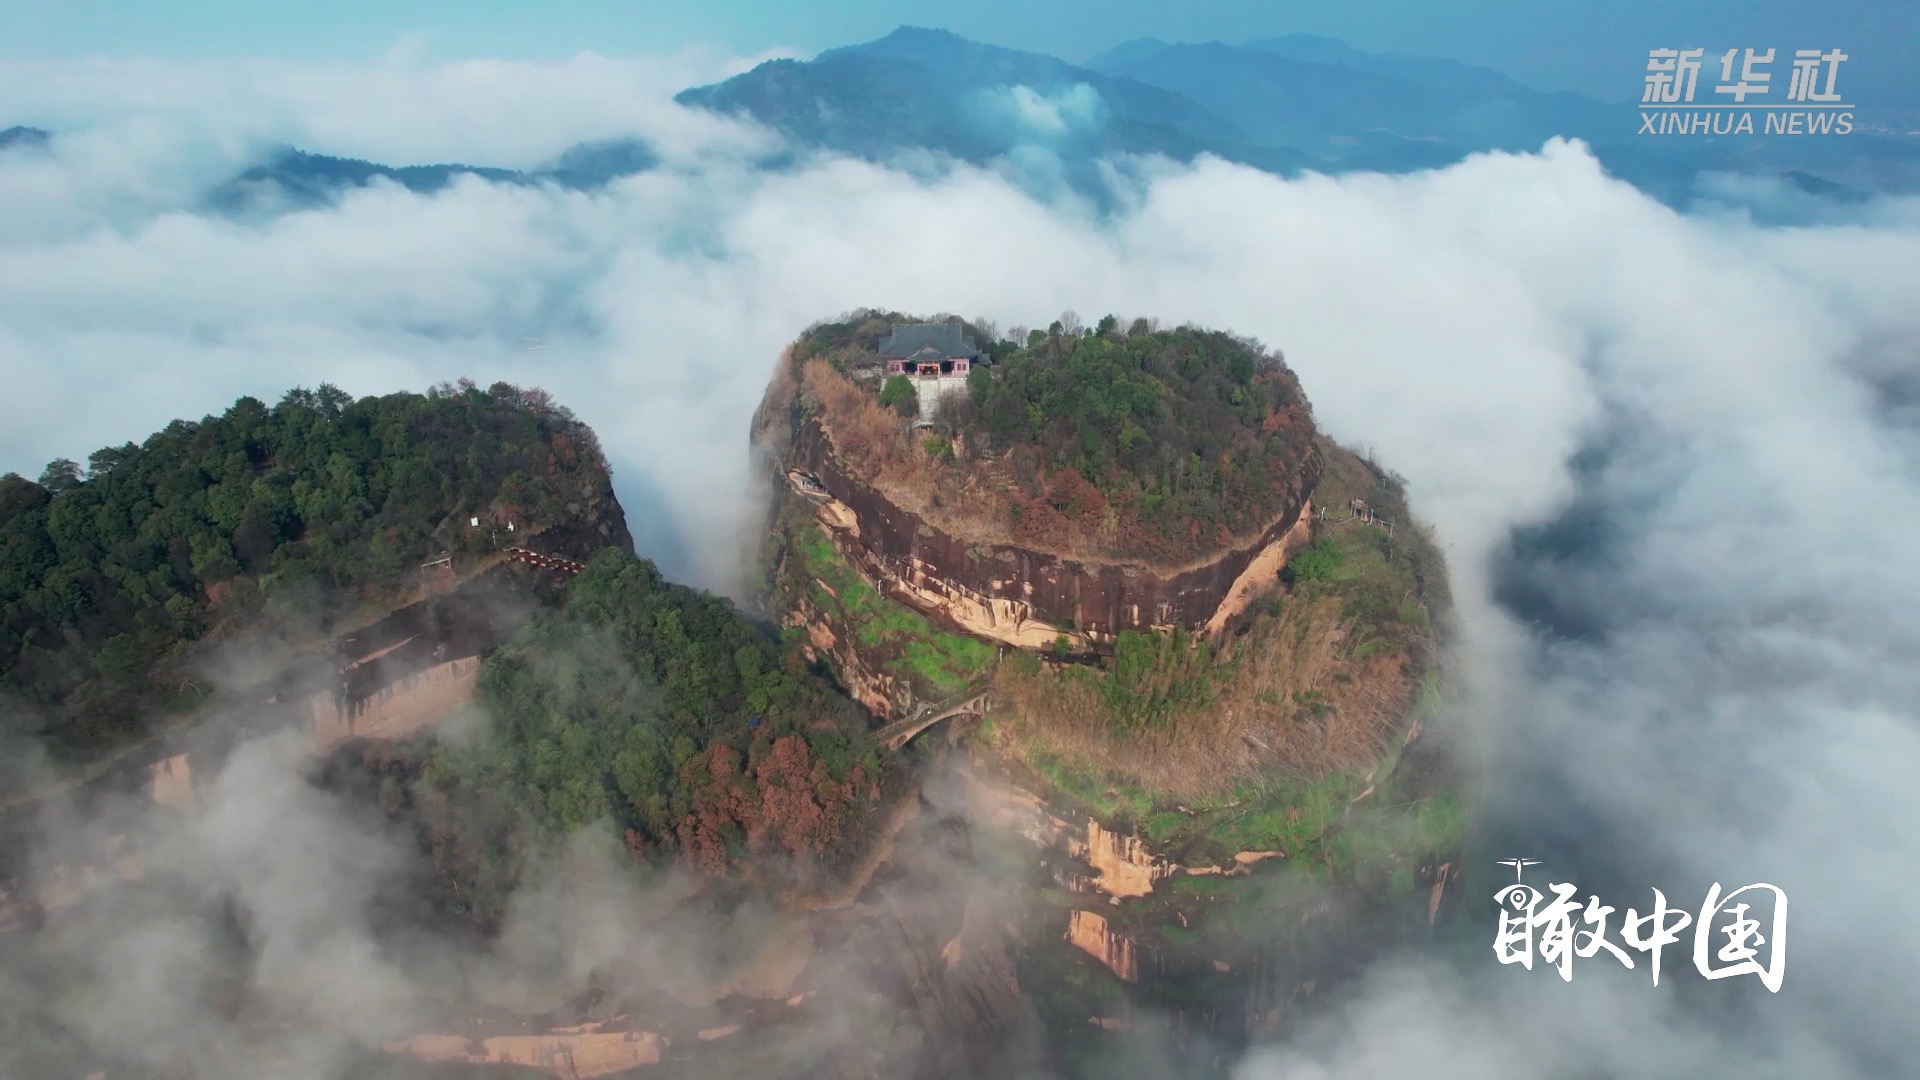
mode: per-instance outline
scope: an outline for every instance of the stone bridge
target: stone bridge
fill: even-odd
[[[887,725],[874,734],[877,741],[889,751],[897,752],[918,734],[937,723],[961,714],[983,715],[990,704],[990,691],[976,686],[939,702],[922,706],[911,715]]]

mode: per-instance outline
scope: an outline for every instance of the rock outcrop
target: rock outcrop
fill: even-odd
[[[191,815],[201,808],[197,780],[213,773],[238,738],[290,726],[311,738],[315,754],[324,754],[351,740],[395,740],[413,737],[449,719],[473,696],[482,655],[506,641],[541,600],[558,596],[552,575],[513,564],[497,563],[448,591],[409,605],[315,653],[292,657],[277,674],[259,685],[231,691],[206,721],[156,743],[146,756],[131,758],[70,795],[82,806],[101,804],[137,792],[174,812]],[[72,852],[35,869],[27,855],[33,843],[31,805],[0,825],[0,933],[70,906],[98,885],[143,877],[145,864],[120,835],[96,850]]]
[[[430,1062],[458,1062],[479,1065],[514,1065],[546,1070],[561,1080],[580,1080],[613,1075],[662,1062],[668,1041],[659,1035],[640,1031],[610,1032],[597,1030],[598,1025],[586,1025],[582,1028],[557,1030],[546,1034],[498,1036],[478,1040],[456,1035],[423,1034],[385,1045],[389,1053],[409,1055]]]
[[[1079,825],[1057,814],[1041,796],[1006,781],[981,775],[974,767],[960,765],[951,773],[965,795],[968,816],[980,824],[1022,836],[1041,849],[1056,851],[1091,871],[1091,876],[1076,869],[1058,871],[1055,878],[1075,893],[1102,893],[1113,903],[1154,894],[1162,882],[1179,875],[1240,877],[1251,873],[1254,866],[1269,859],[1286,857],[1286,851],[1271,850],[1235,852],[1229,865],[1184,865],[1152,852],[1140,836],[1115,832],[1090,815]]]
[[[473,656],[448,661],[408,674],[356,701],[343,702],[333,694],[317,694],[311,702],[312,713],[309,730],[317,752],[325,752],[344,741],[355,738],[382,740],[405,738],[433,728],[453,715],[460,705],[471,700],[479,672],[481,657]]]
[[[1081,909],[1074,909],[1070,913],[1065,937],[1074,945],[1100,961],[1124,981],[1133,982],[1138,981],[1138,968],[1134,941],[1130,938],[1114,932],[1105,918],[1098,913]]]
[[[836,633],[834,628],[839,622],[803,598],[797,598],[781,619],[784,626],[802,630],[806,636],[804,649],[808,659],[827,662],[848,695],[879,717],[896,718],[904,713],[915,699],[913,688],[907,680],[888,675],[871,662],[867,650],[861,648],[852,633]]]
[[[1098,820],[1089,818],[1085,842],[1074,840],[1067,845],[1069,854],[1088,863],[1098,873],[1091,885],[1117,899],[1151,895],[1157,882],[1179,869],[1165,860],[1153,856],[1139,837],[1119,834],[1105,829]]]
[[[188,754],[179,753],[151,765],[150,796],[156,804],[169,807],[181,813],[190,814],[197,810],[198,804]]]
[[[1318,460],[1308,462],[1291,503],[1252,541],[1178,569],[1080,561],[1006,544],[981,544],[938,528],[884,495],[842,464],[818,418],[804,414],[792,426],[792,441],[779,465],[805,474],[823,492],[819,517],[842,548],[891,597],[958,630],[1020,647],[1037,648],[1064,634],[1075,644],[1109,645],[1121,631],[1179,628],[1219,634],[1237,627],[1253,585],[1242,578],[1251,566],[1271,579],[1291,552],[1307,542],[1311,517],[1311,493],[1318,478]]]

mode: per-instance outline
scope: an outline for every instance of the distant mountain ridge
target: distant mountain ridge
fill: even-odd
[[[683,92],[678,102],[757,119],[801,145],[877,159],[928,149],[966,161],[1006,160],[1033,146],[1053,151],[1064,171],[1095,187],[1103,180],[1087,161],[1102,154],[1161,154],[1184,161],[1206,153],[1287,176],[1304,171],[1405,171],[1441,166],[1490,150],[1533,151],[1555,136],[1582,139],[1611,172],[1663,200],[1681,203],[1700,194],[1702,179],[1715,172],[1762,173],[1804,190],[1891,191],[1920,189],[1920,141],[1859,132],[1845,137],[1716,139],[1640,136],[1637,102],[1607,103],[1573,94],[1540,92],[1495,71],[1440,58],[1368,53],[1331,38],[1297,34],[1236,45],[1139,39],[1122,43],[1079,66],[1048,56],[982,45],[946,32],[905,26],[874,42],[828,50],[809,62],[778,60],[718,84]],[[1039,139],[1007,117],[983,126],[974,103],[1019,89],[1041,102],[1096,98],[1077,128]]]
[[[1311,164],[1309,156],[1286,148],[1250,146],[1236,127],[1180,92],[1074,66],[1054,57],[976,43],[946,31],[904,27],[877,41],[828,50],[811,61],[775,60],[719,84],[691,89],[675,97],[679,104],[755,119],[802,145],[882,161],[914,148],[935,150],[978,165],[1032,146],[1052,150],[1068,173],[1093,181],[1097,159],[1118,154],[1158,154],[1185,161],[1207,152],[1274,171],[1293,171]]]
[[[461,176],[473,176],[485,180],[509,183],[527,183],[525,175],[516,171],[455,164],[436,164],[393,167],[360,160],[308,153],[288,146],[276,151],[267,162],[251,167],[212,192],[209,202],[221,209],[238,210],[265,199],[284,199],[296,205],[323,205],[344,190],[364,187],[378,180],[388,180],[415,192],[430,194],[444,189]]]
[[[642,139],[627,137],[585,142],[572,146],[540,169],[520,170],[456,163],[395,166],[358,159],[311,152],[290,146],[276,147],[262,160],[213,188],[203,199],[207,207],[222,212],[298,209],[326,205],[345,193],[383,180],[420,194],[437,193],[466,176],[489,182],[519,185],[550,183],[572,190],[590,190],[658,166],[659,155]],[[55,135],[43,129],[15,125],[0,131],[0,151],[50,147]]]
[[[0,131],[0,150],[44,146],[50,141],[51,133],[38,128],[17,125]]]
[[[1055,57],[977,43],[947,31],[904,26],[875,42],[829,50],[816,59],[816,63],[845,55],[865,55],[914,64],[924,71],[935,71],[963,84],[1007,86],[1022,85],[1039,90],[1059,90],[1079,84],[1090,85],[1120,116],[1135,124],[1181,130],[1199,140],[1228,141],[1239,139],[1243,133],[1181,93],[1136,80],[1071,65]]]
[[[1300,61],[1341,65],[1379,73],[1392,73],[1430,85],[1495,92],[1538,93],[1532,89],[1505,75],[1491,69],[1469,65],[1449,59],[1398,53],[1375,54],[1362,51],[1336,39],[1315,35],[1296,34],[1245,42],[1242,49]],[[1557,96],[1578,98],[1578,95],[1565,94]]]
[[[1920,190],[1920,139],[1861,130],[1846,136],[1713,138],[1640,135],[1637,105],[1536,90],[1493,70],[1439,58],[1365,52],[1335,39],[1299,34],[1234,44],[1131,39],[1077,66],[1054,56],[978,43],[944,30],[904,26],[877,40],[826,50],[811,60],[776,59],[719,83],[687,89],[674,98],[683,106],[749,119],[782,134],[791,149],[760,161],[758,168],[779,168],[796,160],[794,152],[825,151],[922,171],[948,159],[995,168],[1045,195],[1064,188],[1105,203],[1111,197],[1111,164],[1155,155],[1186,163],[1206,154],[1284,176],[1355,171],[1403,172],[1444,166],[1485,151],[1531,152],[1555,136],[1582,139],[1611,173],[1676,206],[1713,192],[1712,173],[1768,176],[1800,191],[1831,197]],[[208,194],[208,207],[223,212],[276,211],[321,205],[381,180],[421,193],[435,193],[467,177],[487,182],[589,190],[660,165],[653,147],[635,137],[577,144],[540,169],[520,170],[459,163],[394,166],[281,147]],[[48,145],[54,136],[35,127],[0,130],[0,149]]]
[[[1395,165],[1365,157],[1408,142],[1428,144],[1419,158],[1458,156],[1478,150],[1531,150],[1556,135],[1604,141],[1612,129],[1632,122],[1628,107],[1599,103],[1570,94],[1550,95],[1533,91],[1494,72],[1445,61],[1370,56],[1328,39],[1280,40],[1239,47],[1216,43],[1136,47],[1102,63],[1101,70],[1180,91],[1259,141],[1299,147],[1336,163],[1358,151],[1361,166]]]
[[[504,184],[531,185],[545,182],[576,190],[598,188],[613,180],[652,168],[659,162],[656,154],[641,140],[629,138],[577,144],[544,168],[526,171],[451,163],[394,167],[355,159],[310,153],[291,147],[279,147],[266,162],[249,168],[212,191],[207,199],[213,207],[227,211],[290,204],[297,207],[324,205],[348,190],[362,188],[378,180],[390,181],[416,193],[431,194],[442,190],[466,176]]]

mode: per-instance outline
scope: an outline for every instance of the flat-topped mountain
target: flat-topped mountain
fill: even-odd
[[[1304,544],[1303,520],[1322,466],[1309,406],[1293,374],[1259,343],[1189,328],[1158,332],[1142,322],[1123,331],[1111,317],[1090,333],[1056,324],[1008,342],[965,322],[925,323],[898,316],[868,315],[814,329],[789,351],[761,414],[762,430],[783,430],[786,466],[850,514],[845,543],[916,607],[979,636],[1029,648],[1064,638],[1077,650],[1110,648],[1123,631],[1176,627],[1219,634],[1235,620],[1235,585],[1265,556],[1269,577],[1289,549]]]
[[[1342,892],[1336,906],[1436,916],[1445,902],[1463,815],[1452,768],[1419,737],[1438,700],[1448,590],[1438,548],[1409,508],[1400,478],[1318,433],[1302,386],[1275,351],[1227,332],[1105,317],[1089,329],[1068,313],[1044,329],[999,331],[987,321],[864,310],[810,327],[782,354],[753,430],[773,492],[762,601],[793,647],[887,722],[874,738],[906,759],[942,763],[978,817],[1040,846],[1046,885],[1061,903],[1042,925],[1127,991],[1204,1026],[1186,993],[1261,1012],[1266,990],[1237,979],[1244,940],[1232,926],[1236,906],[1327,873]],[[1323,977],[1303,967],[1277,977],[1299,994]],[[1078,1027],[1103,1006],[1078,1001],[1060,1010]],[[1040,973],[1034,995],[1057,1004],[1061,990]]]
[[[1078,762],[1118,770],[1164,788],[1203,786],[1277,766],[1321,771],[1361,764],[1399,733],[1434,660],[1435,609],[1445,605],[1444,569],[1424,529],[1409,513],[1398,479],[1318,434],[1301,384],[1277,353],[1226,332],[1105,318],[1089,329],[1069,314],[1045,329],[1000,334],[988,324],[865,310],[809,329],[784,353],[755,422],[755,440],[772,464],[778,495],[765,559],[770,612],[875,713],[900,718],[991,685],[1001,731],[1022,731]],[[1063,678],[1030,677],[1063,660]]]

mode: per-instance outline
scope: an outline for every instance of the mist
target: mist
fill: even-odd
[[[1902,914],[1920,862],[1913,778],[1920,769],[1920,571],[1909,557],[1920,515],[1920,201],[1771,215],[1722,204],[1683,215],[1606,176],[1581,145],[1556,141],[1529,155],[1483,155],[1432,173],[1282,179],[1223,163],[1120,163],[1113,210],[1037,197],[1004,171],[809,158],[778,172],[755,167],[771,136],[670,105],[673,90],[751,65],[734,57],[428,66],[398,54],[372,65],[175,67],[105,63],[0,66],[0,96],[61,130],[48,155],[0,154],[0,469],[27,473],[255,397],[330,380],[356,396],[414,390],[459,377],[543,386],[599,432],[640,550],[674,578],[736,595],[758,503],[745,434],[779,349],[808,324],[864,305],[1044,327],[1064,310],[1197,323],[1256,337],[1286,354],[1329,435],[1377,451],[1446,546],[1460,618],[1461,737],[1481,767],[1487,804],[1472,858],[1535,857],[1622,909],[1661,887],[1680,908],[1698,904],[1709,883],[1774,882],[1792,896],[1793,951],[1781,993],[1613,970],[1589,960],[1570,983],[1479,959],[1398,958],[1374,972],[1307,1037],[1250,1055],[1246,1076],[1664,1075],[1873,1076],[1903,1067],[1920,998],[1920,932]],[[462,181],[432,197],[378,184],[321,208],[238,222],[197,211],[197,196],[275,142],[395,163],[534,164],[583,139],[627,135],[667,148],[665,167],[588,193]],[[283,793],[247,811],[312,827],[304,879],[210,815],[188,856],[260,910],[325,886],[329,910],[291,909],[282,933],[305,950],[357,925],[383,865],[365,824]],[[342,948],[300,1001],[359,1043],[411,1007],[411,984],[385,959]],[[135,917],[116,946],[163,959],[183,943]],[[118,1016],[165,997],[165,986],[122,980],[105,1006]],[[252,791],[243,753],[214,790]]]

